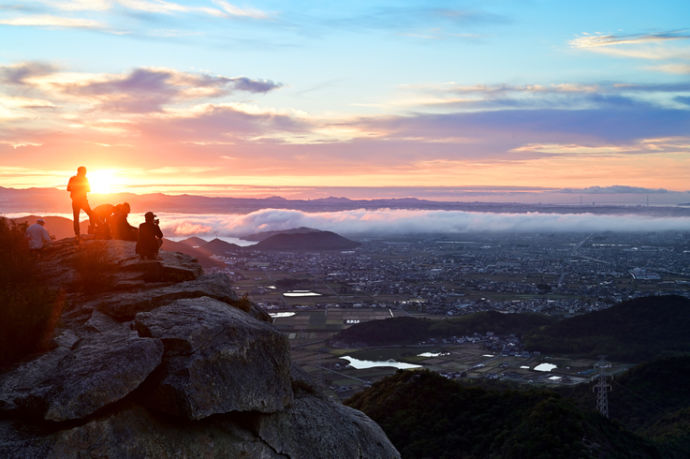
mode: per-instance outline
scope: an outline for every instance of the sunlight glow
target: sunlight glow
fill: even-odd
[[[119,176],[118,170],[114,169],[97,169],[93,170],[89,170],[87,174],[91,187],[91,191],[94,193],[107,194],[125,191],[124,189],[126,185],[124,179]]]

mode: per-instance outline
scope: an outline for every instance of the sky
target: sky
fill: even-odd
[[[93,190],[233,195],[243,190],[307,187],[408,187],[575,190],[610,189],[690,191],[690,1],[563,1],[552,0],[280,2],[276,1],[86,0],[45,1],[0,1],[0,186],[19,188],[51,186],[63,187],[79,165],[87,166]]]

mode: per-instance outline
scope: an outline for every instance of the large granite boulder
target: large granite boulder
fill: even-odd
[[[91,311],[96,309],[120,321],[132,320],[138,312],[150,311],[179,299],[205,297],[210,297],[236,307],[242,303],[232,288],[231,283],[226,274],[220,273],[204,274],[193,280],[172,284],[157,285],[146,288],[141,288],[135,291],[118,291],[102,295],[92,300],[82,303],[79,307],[83,310]],[[270,322],[271,318],[266,312],[252,304],[247,312],[257,319]]]
[[[313,457],[314,451],[318,451],[318,458],[369,458],[396,457],[397,452],[392,446],[379,426],[362,412],[340,404],[336,404],[324,398],[309,396],[300,396],[295,399],[294,405],[290,409],[261,418],[258,435],[279,453],[288,457],[302,458]]]
[[[84,241],[80,244],[61,241],[48,252],[41,265],[46,280],[62,290],[65,305],[51,350],[0,372],[0,457],[56,458],[73,457],[307,457],[400,457],[379,427],[365,415],[328,398],[309,379],[308,375],[291,364],[287,339],[271,325],[269,316],[260,308],[236,296],[227,277],[219,273],[204,275],[191,257],[163,252],[157,263],[142,263],[133,254],[133,244],[125,241]],[[95,282],[100,291],[87,283],[88,278]],[[107,282],[98,283],[100,275],[108,277]]]
[[[163,345],[160,340],[139,337],[137,333],[124,326],[118,324],[100,332],[89,334],[77,340],[73,347],[61,346],[4,374],[0,379],[0,404],[3,411],[19,412],[25,415],[38,416],[50,421],[67,421],[86,417],[116,401],[120,400],[137,389],[162,362]]]
[[[161,380],[152,392],[149,402],[155,408],[167,413],[192,419],[201,419],[214,414],[236,411],[274,412],[285,408],[292,400],[290,377],[289,345],[286,337],[268,324],[258,321],[246,313],[212,298],[203,298],[179,300],[150,312],[137,313],[135,325],[141,335],[160,339],[166,348]]]
[[[242,417],[195,422],[182,422],[174,423],[149,412],[140,406],[128,405],[111,415],[94,418],[75,426],[67,425],[57,429],[45,431],[39,437],[32,432],[33,427],[25,423],[0,420],[0,458],[53,458],[57,459],[91,457],[116,458],[286,458],[244,426]]]

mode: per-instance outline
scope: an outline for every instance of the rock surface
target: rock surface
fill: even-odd
[[[54,349],[0,373],[0,457],[309,457],[400,457],[381,429],[365,415],[328,398],[311,384],[307,375],[291,364],[287,339],[270,324],[270,317],[258,307],[237,297],[224,274],[203,274],[198,264],[185,254],[161,252],[161,260],[142,263],[134,255],[133,243],[122,241],[86,241],[78,245],[71,241],[58,241],[45,257],[42,265],[47,281],[64,292],[65,304],[54,340]]]
[[[289,346],[287,338],[270,325],[256,320],[242,311],[230,308],[224,303],[208,297],[180,300],[150,312],[137,313],[135,324],[141,335],[160,339],[165,345],[165,362],[162,368],[163,376],[152,394],[151,405],[163,412],[196,420],[215,414],[236,411],[276,412],[285,408],[292,402],[290,375]]]

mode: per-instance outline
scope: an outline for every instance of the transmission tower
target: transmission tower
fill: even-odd
[[[596,384],[593,388],[597,395],[596,398],[596,408],[603,416],[607,418],[609,417],[608,401],[608,392],[611,388],[611,385],[607,381],[607,376],[605,372],[605,369],[611,368],[612,365],[604,359],[604,356],[600,356],[600,360],[593,366],[599,369],[599,373],[597,377],[598,380]]]

